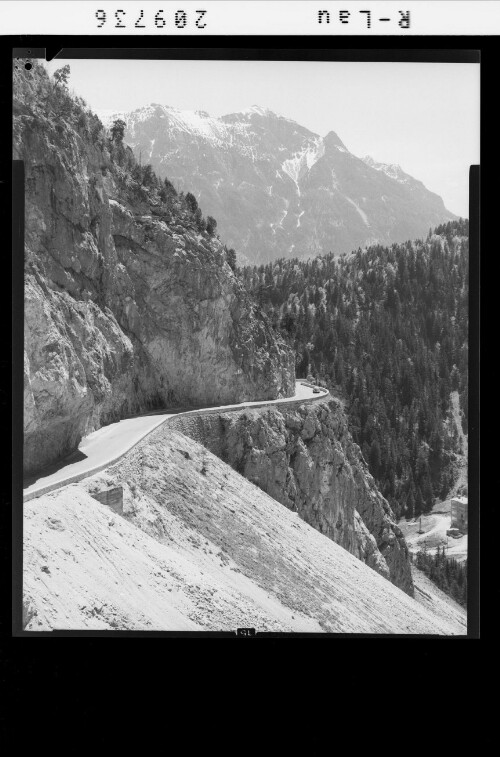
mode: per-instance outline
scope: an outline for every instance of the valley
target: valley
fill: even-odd
[[[416,554],[420,550],[424,550],[430,554],[435,554],[438,547],[445,550],[446,556],[461,562],[467,560],[468,534],[462,534],[458,538],[446,535],[451,526],[450,518],[451,500],[436,503],[428,514],[423,515],[418,518],[409,520],[401,519],[398,523],[409,549],[412,554]]]
[[[36,60],[29,76],[14,66],[13,157],[25,164],[23,502],[23,610],[22,633],[64,630],[234,631],[243,625],[264,632],[353,634],[466,635],[463,575],[456,603],[431,583],[411,558],[425,535],[430,549],[439,544],[448,514],[442,500],[467,489],[467,377],[468,221],[454,218],[440,198],[398,166],[355,157],[333,130],[323,137],[265,107],[253,106],[214,119],[204,110],[186,111],[158,103],[103,118],[69,88],[69,64],[50,75]],[[455,556],[462,561],[468,544],[456,544]],[[425,534],[414,534],[419,517]]]

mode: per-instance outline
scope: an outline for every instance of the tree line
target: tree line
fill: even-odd
[[[427,575],[430,580],[439,588],[450,596],[461,605],[467,607],[467,560],[461,563],[455,559],[446,557],[445,549],[438,546],[436,554],[433,555],[422,549],[417,552],[414,560],[416,567]]]

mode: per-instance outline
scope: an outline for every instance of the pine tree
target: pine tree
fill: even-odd
[[[419,486],[416,487],[415,508],[415,512],[416,518],[422,514],[424,507],[424,502],[421,490]]]
[[[194,215],[198,209],[198,203],[195,196],[190,192],[188,192],[185,196],[185,200],[188,207],[191,213]]]
[[[110,130],[111,134],[111,140],[121,145],[123,141],[126,124],[122,119],[116,119],[113,123]]]
[[[217,226],[217,221],[211,216],[207,216],[206,222],[206,226],[207,232],[210,236],[214,236]]]
[[[381,462],[381,452],[379,443],[377,439],[374,439],[371,445],[369,457],[369,463],[370,471],[375,478],[378,478]]]
[[[236,257],[236,253],[234,249],[230,248],[231,249],[226,249],[226,261],[233,271],[236,271],[237,266]]]
[[[156,178],[151,164],[148,164],[143,167],[142,172],[142,184],[145,186],[151,186],[155,184]]]
[[[407,511],[406,516],[409,520],[415,517],[415,501],[414,497],[413,490],[410,490],[407,497],[406,504],[406,509]]]
[[[61,68],[56,70],[53,75],[54,80],[56,84],[56,87],[67,88],[68,86],[68,81],[70,74],[70,65],[67,64]]]
[[[207,227],[206,224],[205,220],[203,218],[201,208],[197,207],[194,213],[195,220],[196,226],[199,231],[205,231]]]

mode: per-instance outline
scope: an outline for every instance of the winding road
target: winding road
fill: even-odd
[[[193,415],[236,411],[248,408],[256,408],[273,405],[309,402],[324,399],[330,396],[326,389],[314,386],[305,380],[296,380],[295,396],[274,400],[245,402],[233,405],[194,409],[152,413],[122,420],[103,427],[83,438],[77,450],[58,463],[47,468],[36,476],[25,480],[23,484],[23,502],[27,501],[75,482],[101,471],[118,460],[156,428],[166,422],[170,418],[180,415]]]

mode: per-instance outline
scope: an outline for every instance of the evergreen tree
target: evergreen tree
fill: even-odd
[[[122,119],[116,119],[113,123],[111,127],[111,137],[112,141],[117,142],[115,143],[121,144],[123,141],[126,124]]]
[[[196,226],[199,231],[205,231],[207,227],[205,220],[203,218],[201,209],[198,206],[194,212],[194,215]]]
[[[211,216],[207,216],[206,223],[206,225],[207,233],[211,236],[215,235],[216,230],[217,226],[217,221]]]
[[[54,80],[57,87],[66,88],[68,87],[68,82],[70,74],[70,65],[68,64],[61,68],[56,70],[53,75]]]
[[[195,196],[190,192],[188,192],[185,196],[185,200],[188,207],[191,213],[194,215],[199,208],[198,207],[198,203]]]
[[[233,271],[236,271],[237,264],[236,261],[236,253],[234,249],[230,248],[231,249],[226,249],[226,260],[229,265]]]
[[[369,463],[370,471],[375,478],[377,478],[379,474],[381,459],[381,452],[379,443],[377,439],[374,439],[371,445],[369,457]]]
[[[142,184],[145,186],[153,186],[156,182],[156,178],[151,164],[148,164],[143,167],[142,172]]]

